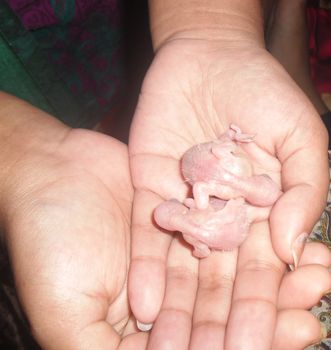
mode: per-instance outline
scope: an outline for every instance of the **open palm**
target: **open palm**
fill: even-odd
[[[130,220],[132,200],[132,188],[128,168],[128,159],[126,146],[104,135],[85,130],[69,130],[63,127],[64,131],[60,142],[54,144],[46,150],[42,147],[32,147],[11,167],[4,197],[7,217],[5,223],[7,245],[10,253],[18,293],[36,339],[44,349],[130,349],[134,345],[135,349],[145,348],[146,334],[136,334],[135,324],[130,321],[131,314],[127,299],[127,272],[129,264],[130,234]],[[23,106],[26,113],[43,114],[32,107]]]
[[[231,123],[238,125],[245,133],[256,134],[255,141],[270,157],[270,163],[255,158],[255,169],[257,173],[267,173],[281,184],[284,194],[278,201],[271,212],[270,221],[272,243],[277,254],[284,262],[293,264],[293,258],[299,258],[303,248],[300,244],[302,232],[309,232],[322,211],[328,182],[326,133],[312,106],[285,72],[264,49],[247,47],[246,51],[237,49],[235,44],[228,44],[228,49],[219,50],[216,43],[182,39],[169,42],[159,50],[145,79],[131,130],[129,148],[131,172],[135,190],[133,212],[132,262],[129,281],[130,300],[135,316],[144,323],[151,323],[156,319],[161,307],[169,311],[175,308],[174,304],[167,305],[167,295],[174,286],[170,286],[166,271],[169,267],[169,259],[177,261],[176,266],[170,265],[172,271],[181,269],[180,275],[199,274],[201,291],[205,282],[215,289],[213,282],[219,287],[228,290],[222,309],[223,314],[213,321],[223,324],[223,336],[230,311],[233,281],[246,264],[239,264],[237,271],[237,250],[230,253],[218,252],[199,263],[190,257],[184,244],[158,228],[152,220],[153,210],[163,200],[174,198],[182,200],[187,196],[188,188],[181,177],[179,162],[184,152],[193,145],[215,139],[226,130]],[[264,245],[253,239],[251,249],[239,249],[239,261],[252,261],[251,270],[267,269],[273,270],[275,262],[271,245],[269,236]],[[243,319],[242,312],[250,310],[249,306],[244,304],[241,310],[233,308],[228,330],[229,338],[218,341],[226,343],[229,349],[238,348],[244,340],[247,348],[268,348],[271,344],[276,313],[269,319],[269,331],[265,333],[262,343],[252,343],[250,347],[244,336],[235,338],[232,319]],[[181,308],[186,314],[195,302],[193,322],[198,325],[208,321],[213,305],[205,308],[204,317],[197,315],[199,286],[192,287],[194,296],[183,298]],[[248,317],[241,332],[251,334],[258,326],[253,318],[265,312],[258,305],[255,316]],[[261,289],[274,297],[277,293],[282,273],[270,289],[266,280],[261,282]],[[242,298],[260,300],[264,298],[263,292],[257,289],[240,294]],[[247,283],[239,278],[236,289],[241,291]],[[198,339],[190,345],[198,344]]]

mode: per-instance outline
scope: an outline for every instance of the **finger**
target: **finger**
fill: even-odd
[[[274,172],[279,172],[281,169],[281,165],[278,159],[274,157],[274,156],[270,154],[262,148],[258,146],[255,142],[248,142],[250,143],[245,143],[241,144],[241,146],[253,161],[257,163],[267,167],[268,170]]]
[[[324,244],[319,242],[308,242],[305,246],[303,252],[303,253],[299,261],[299,266],[301,266],[313,264],[319,264],[327,267],[331,267],[331,252],[329,248]]]
[[[129,274],[129,297],[132,310],[137,320],[144,324],[149,324],[154,321],[161,307],[165,288],[165,275],[166,261],[169,247],[172,238],[170,234],[162,232],[154,223],[153,216],[154,209],[164,200],[172,198],[182,199],[186,197],[187,187],[180,174],[179,160],[172,157],[156,156],[144,153],[146,151],[144,143],[138,142],[134,136],[130,148],[130,163],[133,183],[135,188],[132,223],[132,259]]]
[[[270,240],[268,222],[262,222],[257,224],[252,225],[249,236],[239,249],[239,254],[236,279],[233,294],[231,311],[226,332],[225,349],[229,350],[236,349],[243,349],[247,350],[260,349],[268,349],[271,347],[277,315],[277,302],[279,286],[286,267],[276,256],[272,248]],[[240,326],[240,332],[237,331]]]
[[[117,349],[121,341],[121,337],[107,321],[100,319],[104,318],[104,312],[100,306],[103,302],[99,300],[93,300],[92,296],[87,294],[83,297],[78,293],[74,299],[71,294],[67,301],[61,300],[56,300],[50,305],[48,299],[46,303],[43,300],[48,298],[41,295],[38,301],[42,307],[42,309],[34,312],[31,322],[32,333],[37,340],[42,349],[52,350],[65,349],[71,350],[88,349],[98,349],[102,350]],[[39,318],[38,322],[34,321]],[[61,298],[64,296],[62,292]]]
[[[326,329],[310,312],[303,310],[297,310],[283,310],[278,313],[276,329],[275,330],[275,335],[272,347],[272,350],[301,350],[312,344],[318,343],[322,339],[326,337]]]
[[[50,350],[63,349],[73,350],[84,349],[94,349],[107,350],[111,349],[126,350],[142,350],[146,349],[147,337],[144,333],[135,333],[126,337],[122,340],[119,334],[112,328],[110,324],[104,321],[98,321],[80,330],[75,334],[71,334],[71,336],[67,333],[60,344],[58,341],[52,343],[48,338],[47,347],[44,348]],[[70,328],[69,324],[67,328]]]
[[[192,252],[180,237],[174,239],[171,245],[168,258],[166,289],[164,300],[159,314],[154,324],[147,348],[150,350],[175,349],[188,349],[191,330],[192,317],[197,287],[198,260],[192,256]]]
[[[328,269],[321,265],[304,265],[306,266],[301,266],[296,270],[285,275],[282,281],[279,292],[278,303],[278,309],[308,309],[317,304],[321,297],[331,291],[331,275]]]
[[[319,218],[326,204],[326,198],[329,181],[328,163],[327,154],[327,144],[325,135],[325,131],[318,119],[310,116],[311,125],[298,126],[294,133],[288,138],[278,150],[278,157],[282,164],[282,188],[284,193],[276,203],[270,215],[270,222],[273,246],[276,252],[281,259],[287,263],[292,264],[299,260],[304,246],[304,237],[299,235],[305,232],[311,232],[314,225]]]
[[[148,333],[144,332],[140,332],[138,333],[130,334],[123,339],[120,345],[117,349],[118,350],[145,350],[147,345],[148,337]],[[110,346],[108,349],[112,349]]]
[[[224,344],[225,330],[230,310],[234,280],[235,279],[237,259],[237,250],[232,251],[213,251],[209,257],[200,260],[199,271],[199,282],[197,296],[194,311],[193,324],[190,347],[190,350],[211,349],[223,349]]]
[[[160,309],[163,299],[165,286],[166,270],[166,264],[168,251],[172,238],[171,234],[160,231],[153,222],[152,218],[154,209],[162,200],[159,196],[147,191],[137,191],[136,189],[133,206],[132,231],[132,244],[131,261],[129,273],[128,287],[130,303],[132,311],[138,321],[144,324],[151,324],[155,319]]]

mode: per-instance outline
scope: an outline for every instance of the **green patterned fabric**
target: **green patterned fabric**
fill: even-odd
[[[53,115],[71,126],[79,126],[84,125],[84,112],[72,96],[63,82],[60,80],[45,56],[39,49],[37,42],[31,33],[25,30],[18,19],[5,2],[0,2],[0,89],[23,99]]]
[[[5,1],[0,1],[0,89],[23,99],[53,115],[70,126],[91,128],[104,116],[109,114],[112,109],[120,98],[122,84],[124,80],[121,57],[119,53],[121,44],[120,35],[120,28],[115,9],[113,18],[110,9],[106,10],[102,9],[92,11],[80,22],[72,21],[75,13],[75,1],[62,2],[65,7],[57,8],[59,2],[51,1],[55,15],[59,17],[59,23],[41,28],[26,30],[21,21]]]

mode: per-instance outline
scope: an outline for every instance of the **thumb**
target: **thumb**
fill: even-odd
[[[270,215],[270,224],[273,246],[278,256],[286,263],[296,265],[300,259],[306,239],[319,218],[326,205],[327,194],[329,183],[329,173],[326,144],[323,139],[316,137],[318,141],[309,143],[304,147],[297,149],[293,146],[291,150],[287,150],[288,157],[283,156],[285,160],[282,164],[282,185],[284,193],[275,204]],[[294,142],[291,144],[298,144],[298,142]]]

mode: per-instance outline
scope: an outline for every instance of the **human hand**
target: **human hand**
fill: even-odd
[[[7,140],[1,155],[1,216],[6,232],[5,239],[11,259],[18,295],[30,323],[33,334],[43,349],[144,349],[148,334],[136,332],[135,324],[132,320],[127,298],[127,273],[129,262],[130,238],[130,218],[133,192],[128,168],[127,148],[119,142],[107,136],[86,130],[70,130],[44,113],[12,97],[2,96],[2,112],[14,120],[16,115],[23,115],[26,122],[18,125],[2,138]],[[27,128],[38,119],[32,130]],[[1,131],[6,130],[5,124]]]
[[[166,282],[167,286],[160,312],[154,324],[147,346],[148,350],[159,349],[188,349],[192,350],[209,349],[261,349],[284,350],[302,350],[308,345],[317,343],[326,336],[326,330],[307,309],[318,303],[322,295],[329,291],[331,284],[331,276],[328,268],[331,263],[331,255],[327,247],[319,243],[308,242],[296,271],[287,271],[283,262],[277,257],[272,249],[267,222],[253,226],[251,233],[240,249],[237,269],[236,270],[237,251],[213,251],[209,257],[199,261],[192,256],[180,237],[175,238],[170,248],[167,265]]]
[[[255,142],[279,162],[279,166],[267,169],[255,158],[255,173],[265,173],[281,185],[284,193],[271,211],[270,220],[272,243],[277,254],[284,262],[297,265],[304,246],[304,231],[309,233],[324,207],[328,182],[327,139],[325,130],[316,112],[306,98],[276,61],[261,47],[249,44],[242,48],[237,42],[232,43],[209,40],[196,40],[182,37],[173,39],[160,48],[145,79],[131,131],[129,148],[132,174],[135,191],[133,214],[133,240],[131,274],[129,279],[130,299],[134,314],[141,322],[150,323],[154,321],[160,309],[166,288],[166,270],[168,255],[173,244],[171,234],[160,231],[153,223],[151,219],[154,208],[162,201],[171,198],[182,200],[187,196],[187,187],[180,175],[179,161],[184,152],[193,145],[215,139],[226,130],[231,123],[239,126],[245,133],[256,134]],[[234,270],[236,258],[231,263]],[[148,270],[148,278],[141,278],[146,274]],[[207,265],[202,261],[199,266]],[[200,266],[199,274],[203,273]]]

